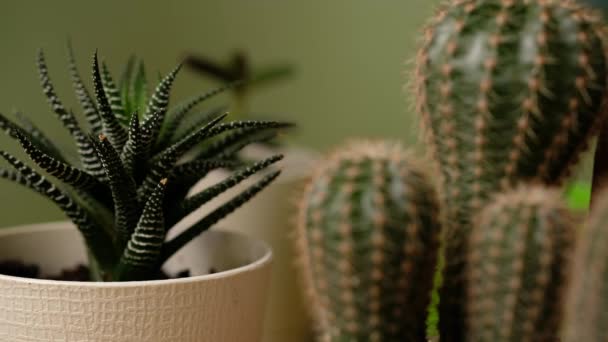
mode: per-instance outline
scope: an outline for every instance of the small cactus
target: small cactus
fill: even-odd
[[[329,157],[316,171],[304,194],[299,215],[298,240],[302,271],[320,331],[319,338],[323,341],[399,341],[424,340],[426,311],[429,303],[438,252],[440,226],[438,222],[439,210],[435,191],[427,178],[425,170],[397,144],[378,142],[354,142]]]
[[[572,277],[572,284],[568,295],[565,337],[564,341],[568,342],[589,341],[604,341],[608,340],[608,282],[608,191],[604,190],[599,195],[592,209],[592,213],[588,223],[581,232],[577,246]]]
[[[464,341],[558,341],[562,319],[563,294],[570,269],[575,235],[575,221],[573,216],[561,202],[558,191],[536,186],[530,187],[522,186],[514,190],[497,196],[478,216],[470,238],[469,251],[466,256],[467,266],[464,276],[467,280],[466,297],[464,306],[466,330]]]
[[[473,215],[494,192],[507,189],[521,181],[531,181],[551,185],[560,184],[599,129],[608,111],[605,110],[608,68],[604,28],[598,17],[574,0],[454,0],[446,3],[425,31],[425,38],[418,55],[415,82],[417,105],[430,152],[438,169],[440,198],[446,218],[446,262],[440,307],[440,332],[451,340],[461,340],[463,314],[459,308],[465,285],[457,276],[465,266],[458,257],[465,252]]]

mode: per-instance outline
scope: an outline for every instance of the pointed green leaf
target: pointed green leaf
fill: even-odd
[[[169,177],[169,181],[173,184],[181,182],[184,180],[194,179],[199,180],[205,176],[210,171],[221,168],[232,168],[241,164],[232,160],[201,159],[198,160],[195,160],[176,166],[172,171]]]
[[[172,203],[168,203],[171,210],[181,203],[182,200],[186,198],[191,188],[211,171],[222,168],[232,169],[242,164],[241,163],[233,160],[219,160],[207,159],[205,160],[195,160],[178,165],[174,168],[169,176],[169,182],[171,185],[167,190],[167,197],[173,199]]]
[[[224,180],[186,199],[181,205],[178,211],[174,211],[169,226],[171,226],[180,220],[193,212],[203,205],[219,195],[239,184],[253,175],[282,159],[283,155],[276,155],[258,162],[253,165],[238,171]]]
[[[48,74],[48,70],[42,50],[39,50],[37,61],[40,79],[43,90],[52,109],[59,119],[72,135],[76,143],[81,161],[85,170],[94,175],[97,175],[99,171],[98,166],[98,161],[94,155],[91,145],[82,131],[73,113],[69,111],[67,111],[57,96]]]
[[[127,173],[133,175],[135,182],[140,177],[137,177],[144,165],[143,154],[143,145],[141,142],[141,129],[139,125],[139,118],[137,113],[135,113],[131,116],[129,128],[129,137],[122,151],[121,156],[125,169]]]
[[[159,182],[146,203],[141,217],[126,247],[118,265],[116,273],[116,280],[120,281],[148,279],[156,275],[158,261],[165,238],[166,232],[163,213],[163,199],[165,191],[166,178]]]
[[[77,68],[77,65],[72,47],[70,42],[68,42],[68,56],[69,70],[74,90],[82,108],[85,116],[89,124],[91,129],[94,134],[100,134],[102,131],[102,125],[99,113],[93,100],[83,81]]]
[[[94,142],[96,151],[102,163],[108,179],[108,184],[111,190],[114,203],[115,223],[115,228],[117,232],[117,239],[119,248],[124,248],[131,235],[139,217],[139,205],[137,200],[136,187],[134,182],[130,175],[126,172],[118,154],[114,148],[105,136],[100,135],[99,141]]]
[[[192,123],[183,129],[174,132],[167,143],[164,142],[157,147],[162,148],[166,148],[168,144],[172,144],[178,141],[184,137],[191,134],[212,120],[216,118],[223,113],[226,113],[226,106],[221,106],[196,115],[198,118]]]
[[[196,96],[179,104],[173,109],[169,113],[167,122],[164,126],[162,130],[161,140],[158,145],[164,146],[173,139],[176,132],[181,123],[185,120],[188,113],[190,113],[193,108],[209,99],[241,84],[241,82],[233,82],[223,86],[222,86]]]
[[[124,128],[121,125],[117,117],[113,113],[107,96],[103,88],[102,80],[99,68],[97,52],[93,56],[93,65],[92,70],[95,93],[97,100],[101,119],[103,127],[103,132],[108,138],[116,150],[121,151],[128,138],[128,134]]]
[[[170,92],[175,78],[181,67],[181,63],[173,70],[161,81],[152,95],[144,115],[144,120],[142,126],[145,126],[149,132],[150,136],[142,136],[142,141],[149,142],[150,147],[147,147],[148,151],[156,143],[160,129],[165,118],[167,111],[169,102]]]
[[[255,121],[251,120],[239,121],[235,121],[226,123],[218,124],[217,123],[227,116],[225,114],[214,119],[208,124],[187,136],[183,138],[178,142],[159,153],[154,159],[159,160],[165,156],[175,154],[178,152],[178,158],[195,146],[206,139],[212,138],[214,137],[230,131],[245,129],[250,129],[254,131],[259,131],[271,129],[276,129],[292,127],[294,124],[274,121]]]
[[[279,176],[280,171],[275,171],[248,188],[244,191],[216,209],[180,234],[164,244],[162,254],[160,260],[162,264],[175,253],[193,239],[208,229],[213,225],[237,209],[248,201],[269,185],[273,181]]]
[[[16,135],[19,142],[28,156],[42,169],[63,182],[83,191],[89,190],[95,188],[99,189],[104,186],[94,177],[83,171],[55,159],[39,150],[25,137],[16,131]]]
[[[39,49],[37,63],[42,89],[53,111],[70,133],[81,132],[76,119],[72,113],[67,111],[55,93],[54,87],[50,79],[43,51]]]
[[[40,149],[57,159],[64,161],[65,159],[56,146],[45,137],[29,120],[23,123],[23,127],[20,126],[11,121],[0,113],[0,130],[3,130],[9,137],[16,139],[17,137],[16,132],[18,132],[25,136],[31,141]],[[18,119],[20,119],[18,114]]]
[[[243,129],[230,133],[215,141],[197,153],[195,159],[217,158],[224,159],[229,159],[234,158],[235,154],[245,147],[253,143],[268,141],[276,137],[278,134],[275,129],[264,130],[254,129]]]
[[[131,95],[133,75],[133,71],[135,67],[136,59],[133,55],[128,58],[127,64],[121,75],[118,86],[120,94],[121,101],[124,107],[125,113],[132,113],[137,111],[136,105],[132,101]]]
[[[71,220],[77,227],[85,239],[86,244],[93,254],[98,262],[106,268],[116,263],[116,254],[111,237],[91,218],[89,213],[82,208],[72,197],[58,188],[41,175],[10,154],[4,151],[0,151],[0,156],[10,164],[21,174],[23,178],[18,179],[18,182],[41,194],[55,203]]]
[[[145,69],[143,62],[140,62],[136,76],[133,85],[133,99],[132,101],[136,107],[135,109],[139,114],[143,116],[147,108],[148,94],[148,85],[146,76]]]
[[[184,138],[177,143],[168,148],[157,157],[143,183],[138,190],[139,198],[146,198],[150,192],[161,178],[166,178],[170,171],[178,160],[195,145],[207,137],[209,132],[222,120],[227,116],[225,114],[213,120],[196,132],[187,137]]]
[[[102,62],[101,71],[101,77],[103,88],[109,102],[112,113],[117,117],[118,121],[124,125],[126,125],[129,121],[128,115],[126,113],[123,105],[118,87],[116,85],[106,64]]]

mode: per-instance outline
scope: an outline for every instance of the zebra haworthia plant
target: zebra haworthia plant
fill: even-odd
[[[167,232],[178,222],[202,205],[251,176],[268,168],[283,157],[277,155],[249,165],[239,164],[235,156],[241,148],[260,139],[264,139],[291,124],[272,121],[243,121],[223,122],[226,115],[215,109],[196,116],[195,106],[235,85],[229,85],[197,95],[169,109],[169,95],[180,66],[169,72],[149,95],[143,63],[136,68],[133,61],[129,62],[119,82],[115,82],[107,66],[98,61],[97,52],[93,55],[92,67],[93,93],[86,87],[78,71],[73,52],[69,47],[69,69],[75,91],[89,127],[88,131],[83,129],[73,112],[67,109],[59,99],[50,78],[42,51],[38,53],[37,63],[42,87],[53,112],[74,139],[80,160],[75,163],[29,120],[19,115],[20,125],[0,114],[0,128],[17,141],[38,168],[31,167],[8,152],[0,150],[0,154],[13,168],[0,168],[0,177],[18,183],[39,193],[51,200],[72,220],[83,236],[89,252],[92,279],[100,281],[121,281],[154,279],[160,276],[163,263],[184,245],[253,197],[271,183],[280,174],[279,170],[268,171],[265,176],[171,239],[166,241]],[[188,197],[189,189],[210,171],[222,167],[238,168],[229,178]],[[57,182],[48,179],[43,173],[52,176]]]

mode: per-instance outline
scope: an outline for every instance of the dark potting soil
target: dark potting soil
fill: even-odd
[[[0,261],[0,274],[19,277],[39,279],[71,281],[91,281],[90,276],[89,269],[86,265],[80,264],[71,268],[66,268],[61,271],[61,273],[48,275],[42,274],[38,265],[32,264],[28,264],[15,260]],[[172,277],[161,271],[161,274],[155,279],[173,279],[190,277],[190,270],[182,270]],[[210,273],[215,273],[215,269],[211,268]]]

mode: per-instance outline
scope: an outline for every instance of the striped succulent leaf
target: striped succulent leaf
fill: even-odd
[[[280,175],[281,171],[274,171],[249,187],[244,191],[210,213],[174,238],[164,244],[160,261],[163,262],[165,261],[194,238],[210,228],[213,225],[240,207],[264,189]]]
[[[135,176],[140,173],[143,154],[141,140],[141,129],[139,125],[138,113],[134,113],[131,117],[129,127],[129,137],[121,153],[121,160],[122,160],[126,171],[133,176],[135,180],[139,178]]]
[[[169,147],[157,157],[142,185],[138,191],[140,198],[146,198],[151,190],[162,178],[166,178],[170,171],[175,165],[176,162],[187,152],[198,143],[208,137],[207,132],[211,131],[225,116],[225,114],[213,120],[206,125],[200,128],[198,132],[192,134],[184,138],[177,143]]]
[[[94,134],[98,134],[102,133],[102,124],[99,113],[97,109],[94,101],[83,82],[77,67],[75,56],[70,42],[68,42],[68,59],[69,71],[76,96],[83,110],[84,115],[88,122],[90,127]]]
[[[143,212],[118,264],[115,279],[123,281],[128,280],[140,280],[155,274],[150,269],[157,266],[161,251],[165,238],[166,232],[163,214],[163,201],[167,179],[164,179],[159,182],[146,203]]]
[[[178,72],[181,68],[181,63],[171,71],[168,75],[164,77],[155,90],[150,99],[144,116],[144,121],[143,125],[148,126],[151,133],[151,137],[145,137],[146,142],[148,139],[153,144],[155,143],[166,115],[169,103],[169,98],[171,89]],[[160,115],[160,119],[152,119],[153,115]]]
[[[243,164],[234,160],[209,159],[204,160],[194,160],[178,165],[174,167],[168,178],[171,185],[167,190],[167,196],[175,200],[168,205],[172,210],[188,196],[190,189],[194,187],[196,183],[203,178],[210,172],[217,169],[226,169],[231,170]]]
[[[258,162],[248,167],[236,172],[222,181],[184,200],[176,211],[171,212],[175,214],[172,217],[173,220],[169,221],[172,225],[176,223],[199,208],[200,207],[214,198],[239,184],[245,180],[284,158],[282,155],[276,155]]]
[[[232,89],[242,82],[233,82],[228,84],[203,93],[187,100],[177,105],[168,115],[167,121],[163,128],[158,144],[162,145],[166,144],[173,139],[180,125],[197,105],[218,95],[223,93],[228,90]]]
[[[99,135],[99,142],[94,143],[98,155],[101,160],[108,179],[108,184],[112,193],[114,203],[115,227],[119,247],[123,247],[129,239],[137,222],[139,211],[139,205],[137,199],[136,186],[132,178],[126,171],[117,152],[108,140],[104,135]]]
[[[21,134],[29,139],[29,141],[41,150],[48,154],[54,158],[61,161],[66,161],[62,154],[52,141],[47,137],[45,133],[40,130],[33,122],[21,113],[18,110],[15,114],[15,118],[19,123],[21,127]]]
[[[208,122],[227,112],[227,106],[221,106],[199,113],[192,113],[198,118],[193,122],[186,125],[182,123],[179,128],[175,131],[167,142],[161,141],[158,146],[164,146],[168,145],[175,143],[185,136],[192,134],[202,126]]]
[[[129,118],[124,108],[119,90],[114,81],[108,68],[106,64],[102,62],[101,69],[101,79],[104,91],[106,95],[111,108],[112,112],[117,118],[119,122],[125,125],[129,122]]]
[[[115,261],[115,255],[111,238],[83,208],[70,196],[27,165],[7,152],[0,150],[0,156],[3,158],[17,170],[21,176],[12,175],[19,183],[32,189],[54,202],[70,219],[76,225],[83,236],[88,247],[95,256],[96,260],[103,265],[112,265]]]
[[[71,166],[48,155],[38,149],[25,137],[18,132],[16,132],[17,139],[26,153],[38,166],[51,175],[65,183],[84,191],[93,189],[97,190],[103,186],[96,178],[84,171]]]
[[[236,153],[249,144],[271,140],[277,136],[276,130],[243,129],[231,133],[215,141],[197,153],[196,159],[201,159],[213,157],[218,158],[231,158]]]
[[[25,125],[22,127],[16,124],[4,116],[5,115],[0,114],[0,130],[4,131],[7,135],[14,139],[18,138],[17,137],[17,132],[25,136],[35,145],[40,149],[44,151],[48,154],[59,160],[65,160],[65,159],[54,144],[49,141],[46,141],[46,138],[34,132],[35,127],[28,127]]]
[[[128,133],[121,125],[119,119],[114,115],[107,95],[104,90],[101,76],[99,66],[97,52],[93,56],[93,78],[95,93],[98,104],[100,116],[103,127],[103,134],[108,137],[108,138],[116,150],[121,151],[128,138]]]
[[[37,61],[38,69],[41,83],[43,90],[52,109],[59,119],[68,130],[73,137],[76,143],[81,161],[85,169],[93,174],[98,174],[99,170],[99,163],[92,152],[92,147],[79,125],[73,113],[67,110],[61,102],[55,92],[54,87],[50,79],[43,51],[39,50]]]

